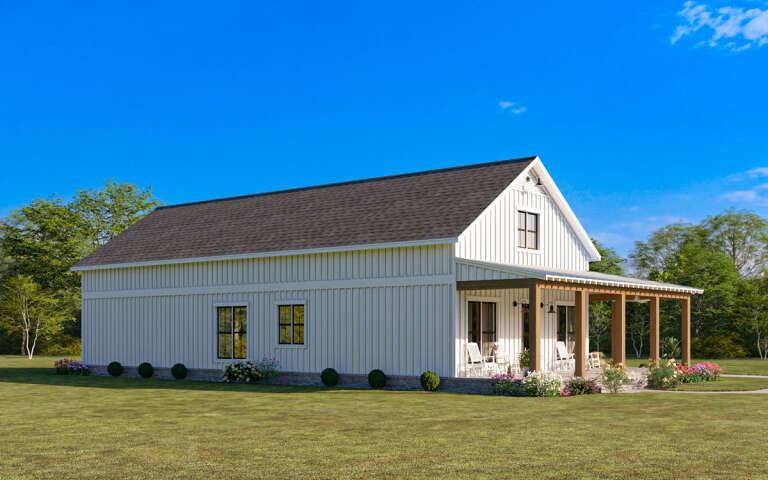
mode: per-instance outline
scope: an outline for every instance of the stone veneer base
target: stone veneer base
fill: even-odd
[[[438,391],[451,393],[492,394],[490,378],[445,378],[441,377]],[[320,378],[320,373],[281,372],[275,384],[279,385],[324,387]],[[422,390],[418,376],[387,376],[387,384],[383,390]],[[359,374],[339,374],[338,388],[370,389],[367,380],[367,375]],[[207,369],[193,369],[189,368],[186,380],[216,382],[221,382],[223,370]],[[173,380],[170,368],[163,368],[155,367],[153,379]],[[106,365],[90,366],[91,375],[108,376]],[[137,367],[124,366],[122,377],[139,378]]]

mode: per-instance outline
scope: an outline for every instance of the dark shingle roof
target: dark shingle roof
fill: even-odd
[[[303,188],[169,206],[158,208],[109,242],[79,262],[77,267],[306,249],[447,238],[457,237],[536,157],[517,159]]]

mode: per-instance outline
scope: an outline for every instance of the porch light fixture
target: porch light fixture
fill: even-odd
[[[518,302],[517,301],[513,301],[513,307],[517,307],[518,306]]]
[[[551,303],[549,309],[547,313],[552,314],[556,313],[553,305]]]
[[[543,185],[541,181],[540,178],[537,178],[537,181],[535,185],[538,187],[544,186]]]

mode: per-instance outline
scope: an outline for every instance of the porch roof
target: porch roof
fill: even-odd
[[[592,271],[576,271],[543,267],[539,267],[494,263],[458,258],[457,263],[508,274],[504,276],[509,279],[533,279],[560,283],[586,286],[590,285],[604,287],[613,287],[625,289],[636,289],[646,291],[657,291],[692,295],[704,293],[702,289],[693,287],[659,282]],[[500,279],[496,275],[494,279]],[[489,278],[484,280],[493,281]]]

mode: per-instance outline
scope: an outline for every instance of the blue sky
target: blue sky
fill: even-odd
[[[624,253],[656,227],[675,220],[695,221],[730,207],[747,208],[768,216],[768,3],[748,0],[727,2],[589,2],[588,7],[572,2],[377,2],[161,2],[157,4],[0,2],[0,162],[0,214],[54,192],[66,197],[79,189],[96,188],[108,177],[152,187],[163,203],[174,203],[502,159],[539,154],[590,234]]]

